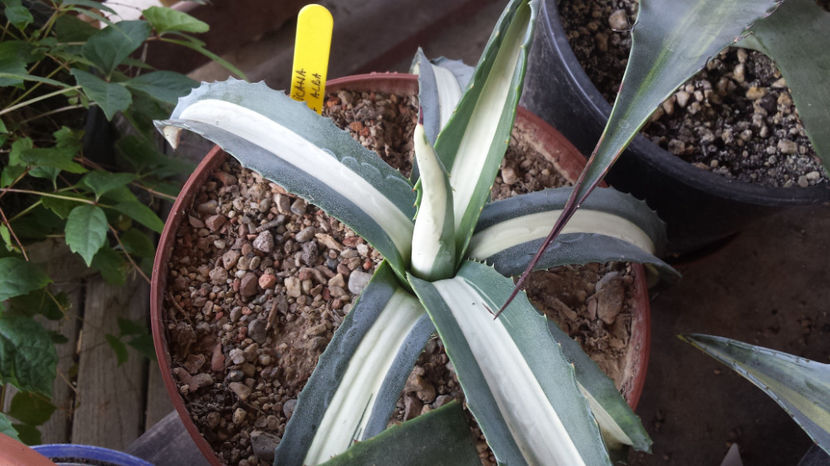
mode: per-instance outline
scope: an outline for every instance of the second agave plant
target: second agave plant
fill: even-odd
[[[513,290],[511,275],[520,272],[555,221],[570,190],[548,190],[490,203],[489,193],[506,150],[516,112],[536,10],[536,1],[514,0],[506,7],[475,70],[468,70],[453,62],[430,62],[420,53],[415,62],[420,78],[421,121],[413,136],[418,174],[409,180],[328,120],[266,85],[231,81],[204,85],[180,101],[170,118],[156,124],[174,146],[182,129],[193,131],[215,142],[247,167],[314,204],[353,229],[381,253],[384,260],[320,358],[300,397],[275,454],[277,464],[321,464],[343,453],[354,462],[371,445],[396,445],[396,457],[408,457],[407,448],[436,442],[438,450],[452,451],[448,435],[416,419],[403,425],[422,436],[416,443],[385,428],[407,377],[430,336],[436,332],[444,344],[468,404],[498,461],[507,464],[611,464],[605,447],[626,444],[647,451],[651,443],[639,421],[610,382],[561,330],[542,316],[522,294],[496,318],[495,314]],[[642,203],[612,190],[600,190],[584,206],[560,243],[543,254],[538,269],[564,264],[622,260],[642,262],[670,278],[676,273],[654,256],[665,238],[662,223]],[[448,416],[460,411],[441,411]]]

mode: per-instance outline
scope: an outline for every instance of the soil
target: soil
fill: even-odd
[[[731,179],[778,187],[805,187],[828,181],[824,170],[812,147],[801,123],[785,81],[774,63],[762,53],[738,48],[729,48],[710,60],[704,68],[683,85],[659,107],[643,131],[646,136],[661,147],[702,169],[706,169]],[[558,6],[570,45],[582,67],[609,103],[614,101],[623,75],[631,45],[630,28],[636,18],[637,0],[594,0],[590,1],[562,0]]]
[[[169,271],[170,288],[165,300],[173,373],[192,418],[221,460],[229,464],[250,465],[269,463],[301,391],[319,357],[382,257],[344,225],[228,158],[211,180],[201,186],[184,225],[178,231]],[[531,301],[584,345],[585,349],[620,385],[625,346],[630,336],[630,271],[626,264],[594,264],[582,267],[567,267],[534,273],[528,290]],[[327,98],[325,113],[394,166],[401,165],[408,172],[412,155],[411,136],[417,116],[416,97],[363,93],[340,92]],[[391,423],[401,422],[463,396],[440,339],[431,338],[408,380]],[[539,154],[517,144],[515,134],[492,192],[495,199],[566,183],[551,164]],[[493,456],[470,416],[483,463],[495,464]]]

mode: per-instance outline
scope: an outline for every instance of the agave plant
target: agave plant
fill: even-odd
[[[785,410],[820,448],[830,455],[830,364],[821,363],[778,351],[726,338],[700,334],[680,335],[682,340],[690,344],[729,367],[761,389]]]
[[[318,464],[346,451],[356,441],[367,440],[384,431],[405,382],[428,338],[437,330],[457,374],[468,404],[498,461],[508,464],[609,464],[608,454],[603,445],[627,444],[648,451],[651,439],[611,382],[563,332],[543,317],[522,294],[497,320],[493,314],[514,288],[510,276],[522,271],[569,196],[568,190],[548,190],[491,203],[487,199],[509,141],[519,97],[536,10],[536,1],[514,0],[507,5],[474,72],[448,60],[430,62],[418,54],[422,122],[415,129],[416,176],[409,180],[327,120],[282,93],[237,80],[204,85],[179,102],[170,119],[156,124],[174,147],[183,128],[212,140],[247,166],[339,219],[372,244],[385,259],[317,362],[317,367],[303,390],[275,455],[278,464]],[[542,256],[539,269],[569,263],[637,261],[670,278],[677,273],[653,255],[661,249],[665,234],[658,217],[641,202],[612,190],[599,190],[559,242]],[[445,463],[460,464],[462,460],[443,457]],[[399,447],[426,445],[425,439]],[[398,434],[378,437],[387,443]],[[452,441],[441,433],[438,442]],[[446,444],[436,451],[449,451]]]

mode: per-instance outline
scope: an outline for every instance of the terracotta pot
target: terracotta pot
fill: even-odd
[[[0,434],[0,464],[4,465],[19,466],[55,466],[52,462],[44,456],[38,453],[29,447],[18,441],[1,433]]]
[[[200,186],[209,180],[211,173],[229,157],[216,145],[205,157],[185,184],[173,206],[162,233],[155,258],[151,288],[151,321],[155,349],[163,378],[169,395],[186,428],[205,457],[213,464],[220,464],[210,445],[202,436],[188,413],[173,376],[165,322],[165,311],[163,303],[167,287],[168,266],[175,245],[176,233],[187,217],[186,213],[192,204]],[[650,310],[645,271],[641,265],[634,263],[632,334],[625,365],[628,375],[623,382],[624,395],[630,406],[636,407],[644,385],[650,345]],[[578,176],[585,164],[584,158],[561,134],[525,109],[520,108],[515,123],[524,129],[525,133],[532,136],[531,145],[550,160],[569,181],[573,182]],[[330,81],[327,86],[327,91],[346,89],[358,91],[373,91],[412,95],[417,94],[417,79],[414,75],[391,73],[350,76]]]

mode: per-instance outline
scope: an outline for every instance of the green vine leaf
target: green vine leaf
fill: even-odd
[[[5,313],[0,316],[0,382],[10,383],[22,390],[34,392],[51,397],[52,387],[56,374],[57,354],[49,333],[36,321],[29,317],[9,313]]]
[[[33,17],[29,10],[24,6],[22,4],[21,0],[3,0],[3,2],[6,6],[4,12],[7,20],[13,25],[22,31],[27,26],[33,22]]]
[[[95,194],[97,198],[113,190],[127,185],[137,177],[133,174],[129,173],[113,173],[101,171],[94,171],[87,174],[82,178],[81,183],[91,189]]]
[[[71,72],[89,99],[99,106],[104,112],[108,120],[111,120],[117,112],[126,110],[130,106],[132,99],[128,90],[121,84],[107,82],[90,73],[77,69],[72,69]]]
[[[195,87],[197,87],[199,83],[185,76],[178,73],[167,71],[157,71],[143,74],[124,83],[127,87],[133,90],[142,92],[158,100],[172,104],[176,104],[179,97],[186,95]]]
[[[106,334],[105,338],[109,346],[111,347],[115,354],[117,359],[117,365],[120,367],[123,363],[127,361],[128,357],[127,347],[117,336],[110,334]]]
[[[114,207],[115,210],[129,217],[143,225],[158,233],[162,232],[164,226],[163,222],[154,211],[142,203],[133,201],[117,203]]]
[[[107,283],[117,286],[123,286],[126,282],[129,265],[122,255],[107,245],[103,245],[95,255],[91,264],[93,268],[99,271]]]
[[[121,242],[125,250],[132,255],[144,258],[153,258],[155,254],[155,247],[148,235],[134,228],[131,228],[120,235]]]
[[[0,302],[18,296],[26,295],[30,292],[44,287],[51,282],[49,277],[35,265],[18,257],[5,257],[0,260]]]
[[[19,434],[20,441],[27,445],[37,445],[42,443],[42,437],[40,432],[35,426],[27,425],[29,424],[14,423],[13,426]]]
[[[5,435],[16,440],[20,440],[17,430],[13,426],[9,418],[4,414],[0,412],[0,433]]]
[[[160,35],[169,32],[205,33],[210,29],[208,24],[186,13],[169,8],[156,6],[153,6],[142,11],[143,15],[152,26]]]
[[[7,414],[15,418],[22,423],[37,426],[42,424],[49,420],[56,408],[48,399],[38,394],[23,391],[16,394],[13,398]]]
[[[82,49],[83,56],[96,65],[107,76],[111,75],[112,71],[140,46],[150,35],[150,25],[144,21],[122,21],[116,24],[109,26],[91,36]]]
[[[106,241],[108,225],[105,213],[100,207],[89,205],[81,205],[73,209],[68,216],[65,228],[66,242],[72,251],[81,255],[88,266],[92,264],[93,258]]]

